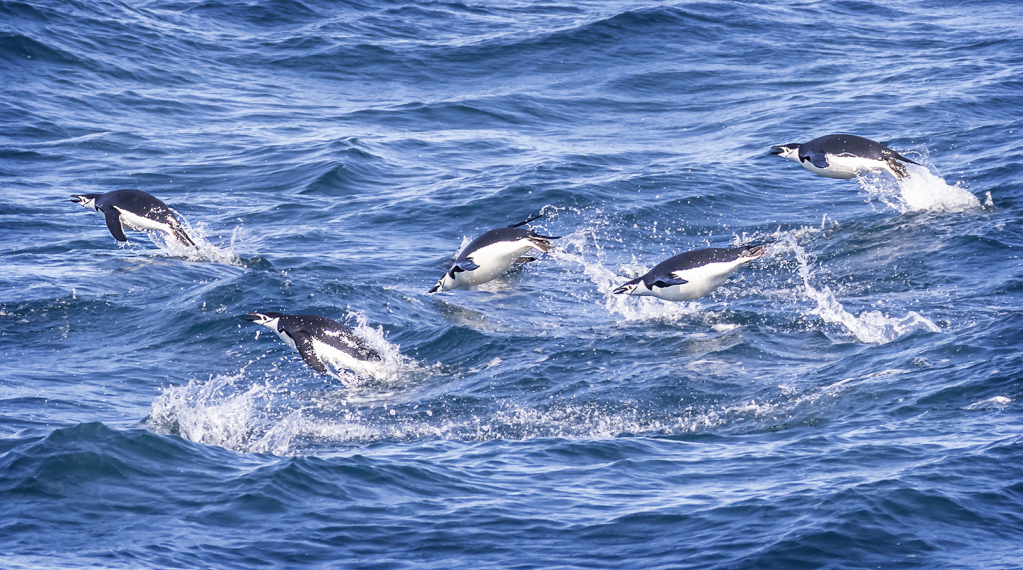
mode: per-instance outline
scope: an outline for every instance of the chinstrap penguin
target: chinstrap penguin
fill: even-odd
[[[328,364],[336,368],[350,370],[360,375],[376,376],[380,371],[381,355],[362,339],[355,335],[351,329],[333,320],[323,317],[305,314],[292,315],[275,312],[254,312],[246,315],[246,320],[268,327],[277,334],[292,348],[298,351],[305,362],[316,371],[322,373],[329,373]]]
[[[903,162],[916,165],[919,164],[879,143],[862,137],[848,134],[834,134],[820,137],[805,143],[796,143],[772,146],[770,152],[798,162],[809,171],[822,176],[841,179],[850,179],[872,171],[883,170],[892,174],[896,179],[901,180],[909,174]]]
[[[680,254],[663,261],[643,276],[636,278],[615,289],[612,293],[642,296],[652,296],[671,301],[691,301],[707,295],[717,288],[735,271],[741,266],[749,262],[762,257],[766,252],[766,244],[733,248],[712,248],[693,251]]]
[[[532,230],[521,227],[540,217],[538,216],[505,228],[489,230],[475,239],[465,247],[449,270],[428,293],[433,293],[487,282],[500,275],[515,263],[525,263],[535,261],[536,257],[524,256],[530,249],[537,249],[545,253],[551,252],[554,248],[550,241],[561,236],[541,236]]]
[[[176,214],[162,201],[143,191],[131,189],[123,189],[100,194],[71,195],[71,201],[99,213],[105,217],[107,227],[116,240],[126,242],[125,228],[140,231],[162,231],[186,246],[197,247],[184,230]]]

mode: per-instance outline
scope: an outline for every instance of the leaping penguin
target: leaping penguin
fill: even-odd
[[[537,249],[545,253],[551,252],[554,248],[550,241],[561,236],[541,236],[532,230],[520,228],[541,216],[537,216],[520,223],[503,228],[489,230],[472,241],[460,254],[450,269],[428,293],[433,293],[487,282],[500,275],[515,263],[525,263],[535,261],[535,257],[524,256],[530,249]]]
[[[691,301],[707,295],[718,287],[735,271],[741,266],[749,262],[762,257],[766,252],[766,245],[758,245],[733,248],[711,248],[682,253],[660,263],[643,276],[632,280],[615,289],[612,293],[642,296],[652,296],[671,301]]]
[[[125,228],[140,231],[148,231],[152,230],[164,232],[186,246],[197,247],[184,230],[178,217],[165,203],[145,192],[133,189],[123,189],[100,194],[71,195],[71,201],[104,215],[108,229],[116,240],[126,242]]]
[[[246,320],[268,327],[276,333],[293,349],[297,350],[308,366],[321,373],[329,373],[327,364],[337,368],[350,370],[362,376],[376,376],[380,371],[379,364],[382,360],[380,354],[345,326],[328,318],[305,314],[292,315],[275,312],[254,312],[246,315]]]
[[[920,165],[879,143],[859,136],[847,134],[833,134],[820,137],[805,143],[794,143],[783,145],[772,146],[770,152],[798,162],[809,171],[822,176],[841,179],[850,179],[871,171],[884,170],[892,174],[898,181],[909,175],[903,162],[916,165]]]

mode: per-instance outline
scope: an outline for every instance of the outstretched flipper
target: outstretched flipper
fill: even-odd
[[[103,211],[107,227],[113,236],[117,241],[124,242],[128,241],[121,224],[119,212],[114,207],[109,207]]]
[[[816,167],[821,169],[825,169],[829,167],[829,164],[826,157],[826,154],[822,152],[816,152],[808,155],[808,160]]]
[[[456,272],[472,271],[477,269],[480,267],[475,262],[470,259],[467,259],[456,262],[452,267],[451,271],[452,277]]]
[[[657,287],[662,288],[674,286],[683,285],[690,282],[681,278],[672,277],[670,278],[664,278],[656,280],[652,283],[652,287]]]
[[[294,341],[299,352],[305,362],[316,371],[322,373],[326,373],[327,369],[325,365],[317,356],[313,348],[312,339],[309,334],[302,332],[298,332],[290,335]]]

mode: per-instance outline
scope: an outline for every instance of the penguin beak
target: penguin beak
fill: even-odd
[[[252,313],[248,313],[245,318],[248,321],[252,322],[256,322],[265,319],[264,315],[254,312]]]
[[[784,147],[780,146],[772,146],[770,150],[770,154],[779,155],[784,153],[786,149]]]
[[[84,201],[84,197],[80,195],[73,195],[70,197],[70,201],[76,203],[80,204]]]

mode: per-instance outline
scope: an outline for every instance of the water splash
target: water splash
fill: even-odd
[[[841,324],[847,329],[861,342],[872,344],[885,344],[915,330],[922,329],[934,332],[942,332],[933,322],[917,313],[912,311],[905,317],[897,318],[887,316],[878,311],[868,311],[856,316],[846,310],[826,284],[819,290],[810,283],[814,275],[811,269],[812,261],[806,250],[796,242],[796,232],[783,232],[772,246],[770,251],[772,255],[787,252],[793,253],[798,263],[798,273],[802,281],[804,294],[817,305],[810,313],[820,317],[827,323]]]
[[[858,178],[860,185],[871,197],[891,207],[901,213],[913,211],[933,211],[958,212],[982,207],[981,201],[966,189],[958,185],[948,185],[944,179],[922,166],[907,164],[909,176],[897,181],[893,177],[878,173],[871,173]]]
[[[285,454],[290,448],[294,431],[286,428],[301,414],[301,410],[284,413],[282,417],[273,417],[271,405],[278,393],[269,382],[239,389],[237,385],[245,374],[241,372],[235,374],[210,376],[207,381],[192,380],[185,386],[167,387],[152,404],[145,426],[153,432],[175,434],[194,442],[215,445],[244,452]]]
[[[209,232],[205,224],[200,223],[193,226],[184,220],[182,224],[186,232],[195,244],[195,248],[185,245],[161,232],[151,231],[147,233],[154,244],[160,249],[162,254],[171,257],[183,258],[189,261],[219,263],[245,267],[244,263],[234,252],[235,245],[240,234],[241,228],[237,226],[232,232],[230,242],[226,248],[219,247],[211,243],[207,238]]]
[[[374,370],[372,379],[360,377],[352,373],[340,374],[334,376],[349,388],[357,388],[378,389],[382,387],[392,388],[400,386],[404,387],[421,382],[437,372],[436,365],[432,366],[423,365],[414,359],[401,353],[400,346],[386,340],[383,327],[372,327],[363,313],[349,310],[346,316],[357,323],[351,328],[355,334],[367,342],[382,358],[382,364]]]

